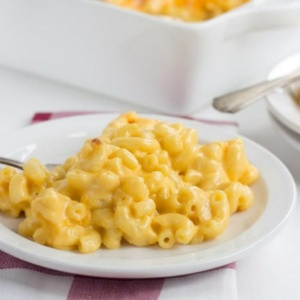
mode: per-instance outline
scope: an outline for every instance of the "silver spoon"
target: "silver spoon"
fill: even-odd
[[[244,108],[279,88],[283,88],[300,79],[300,69],[289,74],[279,78],[261,83],[236,91],[230,93],[216,98],[213,100],[213,104],[214,108],[222,112],[226,112],[233,113],[238,111]]]
[[[23,170],[23,162],[21,162],[16,160],[3,157],[0,157],[0,164],[11,166],[17,168],[21,170]],[[45,167],[50,170],[54,168],[54,167],[58,165],[59,164],[46,164]]]

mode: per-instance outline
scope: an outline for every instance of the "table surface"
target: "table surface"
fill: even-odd
[[[145,108],[130,105],[122,102],[118,102],[105,97],[62,85],[5,68],[0,66],[0,138],[29,124],[34,113],[38,111],[52,112],[73,110],[78,111],[136,110],[140,112],[146,112]],[[299,216],[299,195],[296,208],[291,217],[276,238],[261,249],[251,254],[237,262],[237,279],[239,299],[243,300],[250,299],[300,299],[298,291],[300,284],[300,259],[298,259],[300,251],[300,243],[299,236],[300,220]],[[300,171],[299,162],[300,154],[286,143],[284,139],[276,130],[272,124],[265,101],[260,101],[248,108],[235,114],[234,118],[239,124],[239,133],[257,142],[271,151],[285,163],[294,177],[297,185],[298,193],[300,195]]]

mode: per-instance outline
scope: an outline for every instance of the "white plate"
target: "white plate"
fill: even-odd
[[[296,196],[295,182],[286,167],[274,155],[254,142],[244,138],[247,154],[251,162],[260,169],[261,177],[253,186],[255,197],[255,205],[247,211],[233,215],[228,228],[223,235],[212,241],[207,241],[198,245],[186,245],[167,250],[151,247],[140,248],[129,246],[116,250],[101,249],[91,254],[86,255],[73,252],[57,250],[37,244],[17,234],[17,225],[19,221],[0,215],[0,249],[18,258],[38,265],[57,270],[78,274],[103,277],[120,278],[147,278],[173,276],[192,273],[207,270],[233,262],[259,248],[275,236],[281,226],[290,214],[295,202]],[[43,123],[27,127],[8,138],[0,142],[1,155],[23,160],[33,156],[38,157],[44,162],[60,162],[68,156],[77,152],[86,138],[98,136],[105,125],[118,115],[114,114],[106,115],[93,115],[67,118]],[[172,122],[182,122],[187,126],[196,128],[199,132],[199,139],[203,142],[232,139],[238,135],[223,131],[215,126],[207,125],[194,121],[148,114],[149,117],[162,119]]]
[[[269,109],[274,116],[281,122],[286,126],[300,135],[300,107],[296,105],[296,103],[285,89],[282,89],[277,92],[272,93],[267,97]],[[281,62],[273,68],[268,77],[269,80],[274,79],[285,75],[290,73],[295,70],[300,69],[300,53],[289,57]]]
[[[271,120],[283,137],[287,142],[290,145],[296,150],[300,152],[300,134],[297,133],[293,131],[287,127],[271,115]]]

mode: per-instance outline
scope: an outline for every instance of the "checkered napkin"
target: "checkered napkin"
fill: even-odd
[[[148,279],[110,279],[82,276],[65,273],[41,267],[18,259],[5,253],[0,251],[0,299],[10,300],[17,299],[44,300],[53,299],[70,300],[85,299],[90,300],[95,299],[138,300],[193,299],[216,300],[234,300],[238,298],[237,293],[235,264],[228,265],[212,270],[190,275],[180,276],[170,278]],[[54,113],[38,113],[33,117],[32,122],[33,123],[82,114],[86,114],[90,112],[58,112]],[[195,119],[201,122],[209,123],[226,127],[230,130],[235,130],[237,124],[233,122],[207,119]]]

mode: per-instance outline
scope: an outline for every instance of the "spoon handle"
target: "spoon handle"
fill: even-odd
[[[300,69],[294,72],[279,78],[261,83],[227,94],[223,96],[218,97],[213,100],[213,104],[214,108],[222,112],[226,112],[233,113],[238,111],[244,108],[267,95],[277,89],[284,87],[289,84],[295,81],[300,79]]]

